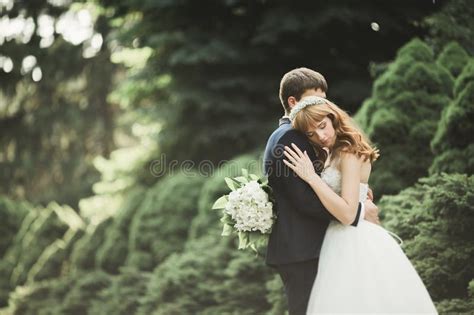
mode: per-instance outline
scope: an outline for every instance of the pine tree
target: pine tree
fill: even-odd
[[[91,58],[84,58],[82,52],[86,44],[77,46],[65,40],[54,26],[63,14],[69,10],[70,3],[62,3],[40,0],[38,1],[13,1],[13,5],[9,11],[1,5],[1,18],[11,22],[17,18],[23,17],[32,23],[34,30],[30,38],[4,38],[3,31],[0,37],[0,58],[7,58],[12,61],[13,67],[10,72],[0,71],[0,161],[2,168],[0,184],[0,192],[16,198],[22,198],[44,206],[52,200],[75,207],[80,198],[92,194],[91,186],[98,178],[98,173],[93,169],[92,161],[95,155],[108,155],[114,146],[112,135],[113,112],[106,98],[111,88],[115,66],[110,61],[110,52],[107,45],[103,45],[97,55]],[[48,47],[41,47],[42,39],[39,23],[44,17],[52,23],[54,42]],[[108,24],[102,22],[102,17],[95,21],[97,30],[105,38],[109,31]],[[22,67],[22,63],[28,59],[32,65],[32,69]],[[98,10],[97,6],[88,5],[88,9],[93,7]]]
[[[281,76],[292,68],[307,66],[326,74],[329,81],[331,98],[343,104],[347,110],[355,110],[360,102],[369,92],[370,80],[367,68],[370,61],[385,61],[400,45],[421,32],[412,22],[440,7],[431,3],[405,1],[381,5],[376,1],[364,1],[355,9],[351,1],[342,0],[326,4],[308,1],[291,3],[280,1],[182,1],[178,2],[139,0],[135,2],[102,0],[101,4],[110,9],[115,22],[120,22],[120,44],[129,48],[152,49],[147,64],[141,71],[132,70],[119,88],[120,102],[126,108],[137,108],[147,114],[145,118],[162,122],[162,129],[157,140],[163,153],[168,154],[169,159],[218,162],[259,147],[265,142],[277,119],[283,112],[278,99],[278,87]],[[383,21],[379,33],[372,30],[370,26],[376,19]]]
[[[474,54],[474,45],[472,39],[474,36],[474,9],[469,0],[458,0],[454,1],[447,1],[441,10],[425,18],[422,23],[427,29],[429,33],[428,42],[434,47],[436,51],[440,51],[444,46],[451,42],[455,41],[468,51],[470,55]]]
[[[374,83],[372,96],[366,100],[357,114],[356,119],[381,152],[381,157],[375,162],[370,181],[376,195],[393,194],[415,183],[417,179],[427,175],[428,169],[432,162],[433,156],[429,143],[435,133],[441,110],[450,102],[453,91],[453,78],[446,68],[436,65],[432,49],[419,39],[414,39],[400,49],[395,60],[390,64],[386,70]]]
[[[388,229],[398,234],[404,241],[403,248],[423,280],[434,301],[441,304],[443,310],[453,312],[469,312],[469,308],[458,310],[454,304],[455,299],[464,300],[460,305],[468,306],[470,302],[468,291],[469,284],[474,277],[474,266],[468,262],[474,260],[474,250],[472,228],[474,221],[474,177],[463,174],[436,174],[429,177],[421,179],[417,184],[404,190],[395,196],[387,196],[382,198],[379,205],[385,215],[384,225]]]
[[[176,174],[169,175],[148,189],[130,224],[129,245],[126,265],[142,270],[151,271],[169,255],[182,251],[187,240],[190,223],[197,212],[198,199],[205,179],[201,174],[194,172],[180,172]]]
[[[430,169],[430,173],[445,172],[453,173],[454,172],[472,174],[474,173],[474,145],[471,140],[471,136],[474,132],[474,60],[471,60],[464,68],[462,72],[457,79],[454,90],[455,96],[454,100],[444,109],[440,120],[438,124],[438,129],[431,143],[432,148],[435,153],[435,158]]]

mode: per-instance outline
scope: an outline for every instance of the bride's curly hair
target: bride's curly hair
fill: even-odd
[[[294,128],[304,133],[312,126],[320,122],[327,116],[331,121],[336,134],[336,140],[332,150],[331,160],[333,160],[341,155],[341,153],[353,153],[360,157],[364,157],[364,161],[369,160],[372,164],[379,156],[379,150],[373,146],[368,138],[357,125],[353,119],[344,111],[336,105],[328,100],[321,104],[306,106],[297,113],[292,122]],[[328,153],[317,144],[313,144],[320,158],[324,161],[327,159]]]

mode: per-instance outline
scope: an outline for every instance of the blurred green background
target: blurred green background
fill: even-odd
[[[384,226],[404,239],[404,249],[422,277],[440,313],[470,313],[474,308],[474,141],[474,6],[468,0],[366,1],[355,3],[349,0],[319,1],[237,0],[48,0],[26,1],[0,0],[0,314],[285,314],[286,304],[281,281],[273,270],[265,266],[262,258],[236,249],[236,239],[220,237],[219,213],[209,209],[216,198],[225,192],[224,176],[235,176],[243,166],[258,174],[265,142],[283,111],[278,99],[278,86],[283,73],[303,65],[323,73],[329,84],[328,96],[352,115],[382,152],[370,180],[380,208]]]

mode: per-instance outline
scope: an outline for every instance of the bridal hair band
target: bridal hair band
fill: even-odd
[[[328,102],[328,100],[324,98],[317,96],[308,96],[303,99],[294,106],[291,111],[289,115],[290,120],[293,121],[298,113],[306,107],[308,106],[324,104]]]

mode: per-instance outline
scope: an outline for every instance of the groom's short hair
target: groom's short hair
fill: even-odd
[[[299,101],[302,95],[306,90],[313,89],[320,89],[324,92],[327,92],[328,87],[325,79],[323,75],[313,70],[303,67],[292,70],[286,73],[283,77],[280,83],[279,97],[282,104],[287,115],[291,110],[288,103],[288,99],[291,95]]]

